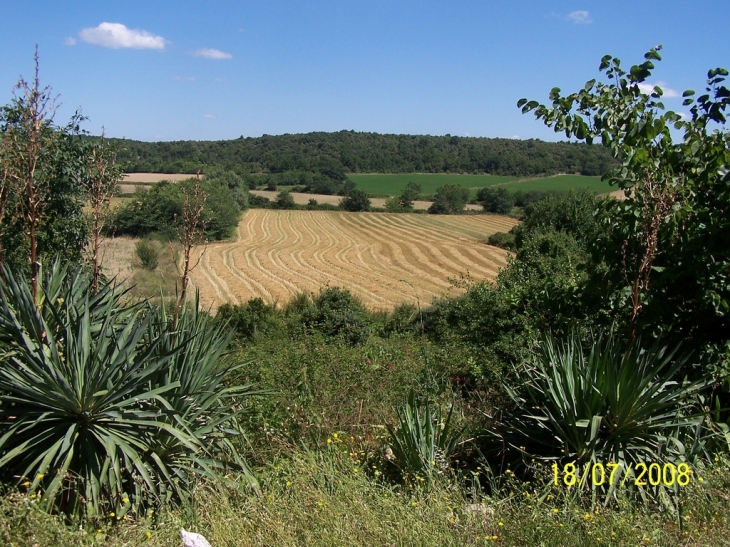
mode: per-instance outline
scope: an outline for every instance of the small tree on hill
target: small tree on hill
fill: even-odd
[[[275,203],[277,209],[293,209],[296,207],[294,199],[290,192],[286,191],[281,191],[277,196]]]
[[[354,189],[340,201],[340,205],[342,209],[352,212],[365,211],[369,211],[371,207],[371,202],[366,193],[362,190],[358,189]]]
[[[416,183],[412,182],[408,182],[406,186],[402,191],[398,197],[398,203],[401,208],[405,210],[413,210],[413,203],[418,197],[422,189],[420,185]]]
[[[485,187],[478,190],[477,195],[477,201],[481,203],[485,212],[489,212],[499,214],[506,214],[510,213],[514,204],[514,199],[510,192],[505,188],[497,188]]]
[[[458,214],[463,212],[465,206],[469,199],[469,190],[459,185],[445,185],[437,188],[434,202],[429,209],[428,212],[432,214]]]

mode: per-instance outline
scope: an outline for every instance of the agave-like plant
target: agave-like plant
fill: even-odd
[[[191,304],[180,309],[174,333],[167,330],[172,320],[164,305],[149,312],[155,319],[148,324],[148,340],[160,340],[152,352],[156,356],[171,356],[166,366],[157,370],[152,381],[157,385],[179,384],[164,393],[169,412],[161,418],[171,420],[170,425],[184,428],[205,450],[191,453],[178,436],[162,431],[155,440],[155,451],[161,459],[175,462],[174,469],[178,480],[188,480],[190,475],[203,473],[210,479],[217,479],[219,471],[236,470],[254,489],[259,487],[245,460],[240,456],[236,442],[245,439],[245,432],[238,420],[239,416],[247,410],[247,398],[265,393],[254,389],[251,384],[228,385],[225,380],[232,373],[247,364],[234,361],[225,351],[234,333],[227,325],[213,320],[209,314],[200,312],[198,293]],[[177,351],[182,346],[185,351]]]
[[[690,382],[679,376],[688,359],[677,351],[657,342],[645,350],[638,339],[628,349],[610,335],[594,337],[586,350],[575,333],[563,340],[545,339],[541,348],[517,371],[522,384],[506,388],[516,407],[498,426],[495,433],[502,441],[530,457],[550,462],[573,463],[579,468],[585,464],[620,464],[620,473],[641,463],[678,463],[692,456],[692,440],[704,419],[696,404],[696,394],[711,384],[711,379]]]
[[[220,383],[233,366],[218,367],[216,361],[228,339],[224,332],[198,320],[185,323],[178,333],[171,333],[154,309],[119,304],[121,291],[107,284],[95,296],[84,272],[69,273],[57,264],[44,279],[38,306],[34,303],[28,283],[5,268],[0,288],[0,476],[37,496],[39,505],[49,510],[93,516],[112,510],[119,516],[146,504],[184,496],[197,472],[212,474],[210,462],[216,458],[205,435],[219,435],[226,420],[221,403],[229,392]],[[245,470],[242,460],[231,446],[233,462]],[[246,395],[246,389],[233,390],[239,396]],[[190,380],[203,375],[207,381]]]
[[[454,452],[461,438],[461,431],[454,428],[452,421],[454,406],[450,407],[448,413],[444,416],[439,405],[433,406],[427,401],[419,401],[411,388],[406,403],[397,411],[398,417],[397,429],[387,425],[390,436],[392,454],[388,459],[403,473],[430,479],[435,474],[443,473],[448,467],[448,460]]]

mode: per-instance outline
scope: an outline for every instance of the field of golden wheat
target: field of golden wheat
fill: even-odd
[[[207,245],[193,250],[200,262],[192,274],[192,281],[199,290],[203,307],[216,307],[225,302],[240,304],[258,296],[268,303],[284,304],[299,292],[316,292],[327,286],[346,287],[372,309],[390,309],[402,302],[429,304],[434,297],[456,292],[449,281],[467,273],[476,280],[494,277],[500,268],[506,265],[507,252],[483,243],[485,237],[497,231],[508,231],[517,221],[507,217],[485,215],[457,216],[309,211],[284,211],[254,209],[246,211],[232,241]]]

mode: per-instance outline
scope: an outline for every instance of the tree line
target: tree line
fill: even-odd
[[[602,175],[612,169],[614,162],[608,150],[579,143],[471,137],[381,134],[345,130],[331,133],[317,132],[302,134],[267,135],[219,141],[146,142],[124,139],[113,139],[118,149],[118,159],[126,172],[193,173],[219,167],[243,175],[258,173],[278,174],[296,172],[307,180],[296,180],[293,184],[308,184],[311,177],[317,175],[331,181],[343,181],[346,173],[483,173],[506,176],[529,176],[560,173],[576,173],[592,176]]]

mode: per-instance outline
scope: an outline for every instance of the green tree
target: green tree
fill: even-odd
[[[437,188],[434,202],[427,212],[434,214],[458,214],[463,212],[465,206],[469,199],[469,190],[459,185],[452,185],[448,184]]]
[[[408,182],[405,188],[401,192],[398,197],[398,203],[401,208],[405,210],[413,210],[413,202],[418,199],[418,197],[422,189],[420,185],[416,183],[412,182]]]
[[[175,183],[163,181],[154,185],[148,190],[137,190],[132,201],[116,209],[111,230],[116,234],[126,234],[136,236],[144,236],[152,232],[161,232],[173,236],[175,218],[182,216],[184,200],[183,190],[192,192],[196,183],[194,179]],[[232,191],[226,186],[205,180],[200,183],[201,191],[207,195],[201,219],[205,227],[205,238],[212,240],[219,240],[229,237],[232,231],[237,225],[240,214],[240,209]]]
[[[290,192],[286,191],[282,191],[278,193],[275,203],[277,209],[294,209],[296,206],[294,199]]]
[[[369,211],[371,207],[371,203],[366,192],[359,189],[354,189],[342,199],[340,205],[342,209],[352,212],[365,211]]]
[[[514,198],[506,188],[497,188],[485,187],[478,190],[477,195],[477,201],[482,204],[485,212],[501,214],[506,214],[510,213],[514,204]]]
[[[663,91],[658,85],[647,94],[641,89],[661,58],[658,46],[646,53],[644,61],[626,71],[616,57],[604,56],[599,67],[607,76],[609,83],[597,83],[592,79],[578,92],[563,96],[557,87],[550,92],[551,106],[521,99],[517,104],[525,112],[534,111],[537,118],[557,131],[589,143],[599,139],[620,163],[620,167],[605,178],[624,192],[626,200],[609,202],[605,205],[608,233],[595,243],[595,252],[603,257],[608,267],[600,284],[607,295],[602,312],[624,320],[629,340],[641,333],[672,335],[714,355],[713,362],[724,359],[727,368],[730,348],[730,217],[727,213],[730,202],[730,136],[725,128],[725,113],[730,103],[730,91],[723,83],[728,71],[721,68],[709,70],[705,92],[696,98],[693,90],[684,91],[684,105],[691,113],[686,117],[666,108],[662,101]]]
[[[44,256],[58,254],[68,260],[80,262],[86,241],[86,225],[82,209],[85,199],[81,182],[85,165],[85,156],[79,140],[81,116],[76,113],[65,127],[57,127],[54,122],[56,104],[50,87],[40,85],[38,55],[36,50],[35,63],[35,77],[31,83],[21,78],[16,85],[11,103],[0,109],[0,173],[2,177],[0,199],[2,253],[0,259],[17,270],[29,271],[34,298],[37,298],[39,268]]]

